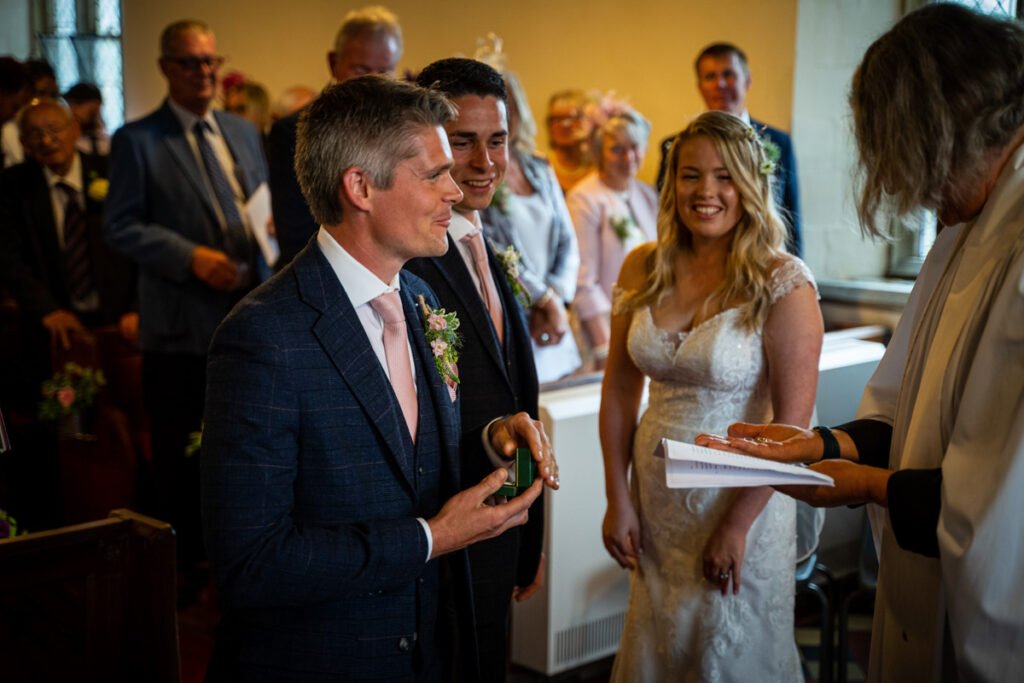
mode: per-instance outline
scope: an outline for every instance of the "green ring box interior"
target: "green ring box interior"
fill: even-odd
[[[515,464],[509,468],[509,476],[507,482],[495,494],[511,498],[520,494],[532,484],[536,475],[536,464],[529,449],[525,448],[517,448],[515,456]]]

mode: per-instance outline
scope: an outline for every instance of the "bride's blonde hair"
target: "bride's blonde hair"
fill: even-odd
[[[766,319],[771,302],[771,272],[782,254],[786,229],[775,205],[771,179],[776,166],[768,146],[750,126],[734,115],[713,111],[702,114],[677,136],[667,157],[666,176],[660,195],[656,248],[648,256],[648,276],[644,286],[624,302],[627,310],[649,305],[658,306],[673,288],[676,278],[673,265],[681,252],[692,249],[692,236],[679,217],[676,186],[680,150],[687,141],[702,136],[715,145],[739,193],[743,214],[734,229],[734,235],[727,262],[725,281],[709,295],[702,308],[702,313],[712,308],[724,309],[734,302],[740,302],[742,324],[751,329],[757,329]]]

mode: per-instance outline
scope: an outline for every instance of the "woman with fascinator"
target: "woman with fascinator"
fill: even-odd
[[[756,132],[740,119],[724,112],[708,112],[695,119],[675,140],[668,157],[667,179],[661,192],[656,241],[639,246],[627,255],[615,284],[608,360],[602,387],[600,426],[608,504],[603,526],[604,544],[614,560],[632,572],[629,609],[612,676],[613,681],[803,681],[793,630],[796,502],[765,487],[742,489],[668,489],[662,461],[653,455],[661,437],[692,442],[698,433],[718,430],[737,420],[808,425],[813,409],[823,328],[812,274],[804,263],[784,250],[785,229],[771,195],[771,157]],[[650,378],[648,408],[637,422],[645,376]]]
[[[654,188],[636,178],[642,164],[651,128],[650,123],[634,109],[610,96],[588,107],[588,116],[596,125],[593,142],[597,166],[568,193],[566,200],[579,244],[580,264],[575,298],[572,306],[587,370],[604,369],[608,351],[611,290],[624,258],[633,248],[655,238],[658,202]]]

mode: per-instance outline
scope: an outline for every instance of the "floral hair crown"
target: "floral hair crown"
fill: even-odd
[[[777,145],[765,136],[763,126],[760,134],[754,127],[748,125],[746,128],[746,138],[756,147],[758,158],[758,169],[761,174],[766,176],[770,176],[774,175],[778,167],[778,162],[781,155],[781,151]]]

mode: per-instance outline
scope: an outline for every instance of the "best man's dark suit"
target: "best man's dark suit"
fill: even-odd
[[[23,374],[32,388],[26,398],[34,404],[37,400],[39,382],[51,373],[48,334],[41,323],[43,317],[59,309],[75,312],[86,326],[115,325],[123,315],[135,309],[135,267],[130,261],[112,251],[103,240],[101,221],[103,201],[89,196],[90,182],[107,177],[106,158],[81,153],[82,180],[91,270],[99,299],[99,309],[84,316],[74,310],[69,292],[64,253],[59,242],[50,189],[42,166],[31,160],[6,169],[0,176],[0,279],[9,289],[20,307],[25,325],[23,335],[31,363],[19,363],[18,374]]]
[[[529,334],[524,315],[507,282],[504,272],[488,245],[487,251],[491,272],[501,300],[504,313],[505,345],[501,348],[488,313],[462,257],[449,235],[449,249],[443,257],[411,260],[405,268],[423,278],[437,294],[442,306],[458,315],[463,341],[459,363],[460,390],[463,431],[461,450],[462,483],[464,487],[477,482],[494,469],[479,437],[480,430],[495,418],[523,411],[537,419],[538,385]],[[543,500],[542,496],[532,505],[527,525],[511,529],[500,536],[471,546],[469,552],[472,570],[482,674],[485,681],[504,680],[508,611],[513,586],[529,586],[535,577],[543,542]]]
[[[285,270],[244,299],[218,329],[209,353],[207,404],[202,452],[204,522],[212,567],[221,589],[225,608],[223,631],[207,680],[287,681],[455,681],[449,660],[441,672],[437,651],[449,652],[448,638],[457,634],[463,653],[461,680],[476,680],[469,566],[464,550],[427,563],[426,535],[416,517],[430,518],[459,487],[459,415],[426,344],[417,296],[436,308],[436,297],[422,281],[407,272],[401,274],[401,294],[418,381],[419,431],[414,445],[395,395],[345,290],[316,243],[312,241]]]

